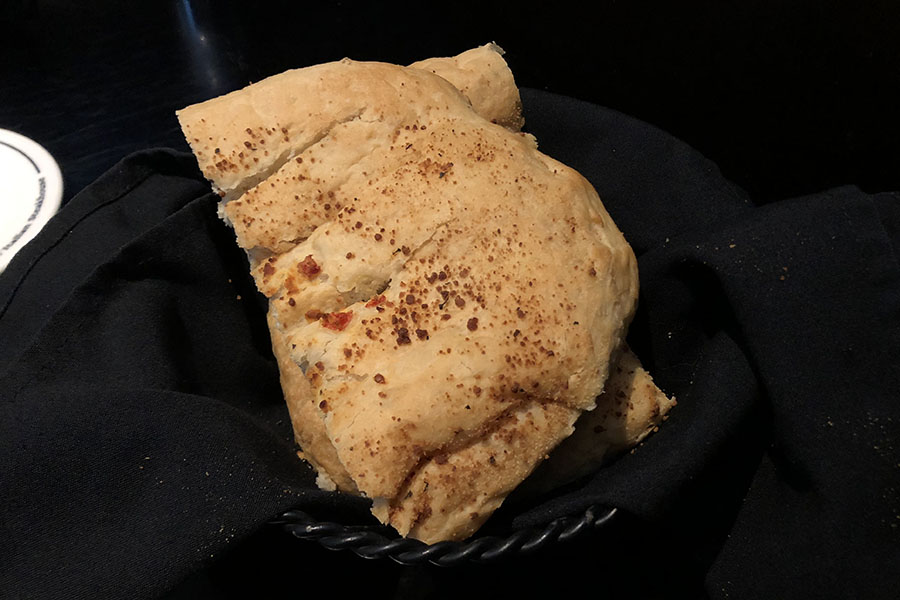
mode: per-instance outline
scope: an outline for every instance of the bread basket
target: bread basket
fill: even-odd
[[[347,525],[319,520],[300,510],[287,511],[271,523],[298,539],[315,542],[327,549],[335,551],[347,550],[365,559],[389,559],[406,566],[414,566],[428,563],[443,567],[454,567],[470,563],[489,564],[519,556],[531,555],[556,544],[569,542],[607,528],[619,512],[617,508],[592,505],[581,514],[557,518],[542,526],[521,529],[505,536],[483,535],[462,541],[447,541],[429,544],[413,539],[399,537],[390,527],[373,525]]]

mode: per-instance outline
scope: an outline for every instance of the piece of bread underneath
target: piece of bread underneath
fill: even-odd
[[[203,170],[226,200],[223,211],[249,255],[259,289],[270,299],[269,324],[294,429],[304,455],[317,469],[321,486],[372,497],[374,514],[403,534],[430,542],[464,538],[474,532],[505,498],[572,431],[578,417],[595,406],[634,309],[638,282],[633,254],[588,183],[574,171],[536,151],[533,138],[515,132],[522,123],[517,88],[496,47],[490,45],[459,55],[466,60],[432,59],[408,68],[347,60],[292,72],[178,113]],[[505,93],[483,94],[484,80]],[[500,104],[476,100],[506,97]]]
[[[602,394],[598,396],[596,409],[582,413],[576,422],[574,433],[562,442],[522,485],[519,491],[522,496],[537,496],[579,479],[595,471],[610,460],[639,444],[665,420],[676,401],[657,387],[651,376],[642,366],[638,358],[624,343],[614,362]]]

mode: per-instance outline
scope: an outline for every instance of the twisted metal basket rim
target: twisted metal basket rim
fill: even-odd
[[[428,544],[418,540],[400,537],[388,527],[372,525],[349,525],[319,520],[300,510],[289,510],[269,523],[281,528],[298,539],[315,541],[328,550],[348,550],[365,559],[390,559],[402,565],[413,566],[429,563],[440,567],[452,567],[469,563],[488,564],[516,556],[530,555],[556,543],[567,542],[608,525],[618,512],[618,508],[592,505],[579,515],[559,517],[542,526],[531,527],[513,532],[507,536],[482,536],[463,541],[448,541]]]

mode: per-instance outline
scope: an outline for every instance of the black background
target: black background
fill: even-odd
[[[158,146],[187,150],[173,114],[176,109],[232,90],[284,70],[342,58],[408,63],[428,56],[451,55],[492,40],[503,46],[520,86],[542,89],[594,102],[647,121],[684,140],[718,164],[724,173],[759,204],[853,183],[868,192],[900,189],[900,93],[900,9],[895,2],[782,2],[776,1],[648,3],[607,1],[596,3],[489,4],[485,2],[362,4],[265,0],[257,2],[170,1],[166,2],[80,2],[8,0],[0,5],[0,127],[22,132],[48,148],[63,168],[66,201],[129,153]],[[297,594],[322,573],[348,593],[365,594],[379,588],[396,597],[459,596],[470,590],[491,591],[493,575],[487,571],[434,573],[310,549],[274,530],[265,530],[242,543],[204,572],[191,576],[173,595],[181,597],[229,592],[236,597],[269,590],[264,586],[296,570]],[[666,566],[680,546],[643,549],[631,523],[619,547],[604,550],[595,558],[600,566],[609,552],[630,553],[647,564],[645,577],[633,580],[632,595],[660,594],[666,580],[673,590],[697,587]],[[585,572],[543,574],[537,561],[516,566],[523,578],[559,575],[560,593],[577,591]],[[630,582],[608,583],[593,581],[591,591],[601,596],[625,591]],[[557,565],[566,565],[568,551],[562,547]],[[342,569],[353,575],[342,581]]]
[[[16,130],[46,146],[59,161],[64,174],[67,200],[129,152],[158,145],[185,149],[173,113],[177,108],[227,92],[281,71],[345,57],[406,63],[431,55],[449,55],[492,40],[503,46],[520,85],[569,95],[615,109],[651,123],[688,142],[719,165],[725,175],[749,191],[758,203],[853,183],[870,192],[900,188],[900,120],[897,115],[900,102],[900,7],[891,1],[847,2],[748,0],[741,2],[547,2],[531,4],[475,2],[356,3],[336,2],[175,0],[154,2],[7,0],[0,9],[0,127]]]

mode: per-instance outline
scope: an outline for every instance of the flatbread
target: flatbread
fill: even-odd
[[[462,54],[467,60],[435,59],[407,67],[347,60],[290,72],[178,113],[203,171],[224,198],[223,214],[235,228],[239,244],[248,251],[259,290],[270,299],[270,328],[295,431],[304,453],[320,473],[320,484],[372,497],[374,514],[406,535],[429,541],[468,537],[557,444],[571,434],[578,416],[594,407],[635,307],[638,281],[634,256],[589,183],[571,169],[538,152],[533,138],[515,131],[521,124],[517,89],[495,46]],[[507,94],[484,93],[485,82]]]

